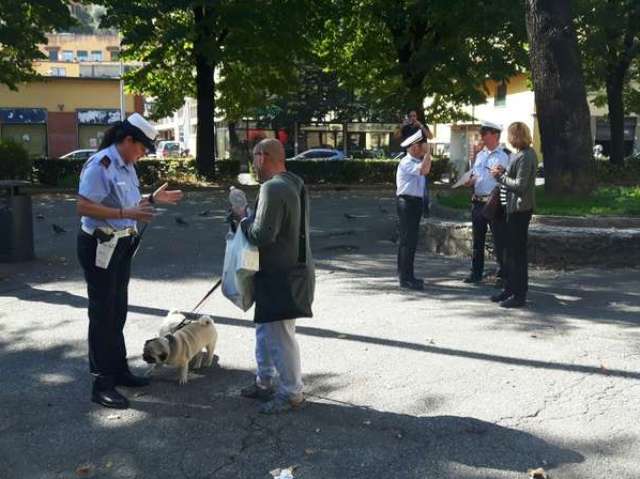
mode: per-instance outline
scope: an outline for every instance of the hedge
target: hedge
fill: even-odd
[[[146,186],[153,186],[168,179],[181,182],[189,182],[197,177],[195,160],[177,160],[142,160],[136,163],[136,169],[141,185]],[[32,181],[48,186],[69,187],[77,186],[82,168],[84,164],[84,160],[46,159],[34,160]],[[235,178],[241,169],[238,161],[226,160],[216,162],[218,178]]]
[[[287,161],[287,169],[301,176],[307,184],[329,183],[344,184],[371,184],[394,183],[396,169],[398,164],[398,160],[365,160],[321,161]],[[142,186],[154,186],[168,179],[178,182],[187,183],[197,178],[195,159],[177,160],[141,160],[135,165]],[[76,187],[84,162],[81,160],[43,159],[34,161],[33,170],[33,181],[45,185],[63,187]],[[216,164],[216,179],[234,180],[241,171],[241,162],[237,160],[218,160]],[[445,158],[435,158],[429,177],[431,181],[439,181],[449,170],[449,161]]]
[[[325,161],[292,160],[287,162],[287,169],[301,176],[307,184],[329,183],[346,184],[372,184],[395,183],[395,178],[398,160],[351,160],[339,161],[335,160]],[[429,176],[430,181],[440,181],[445,174],[449,172],[449,161],[445,158],[434,158]]]
[[[30,173],[32,166],[32,161],[28,153],[23,146],[11,139],[0,140],[0,179],[7,180],[25,180],[29,179]]]
[[[596,161],[596,179],[599,184],[620,185],[640,185],[640,160],[627,160],[624,165],[614,165],[607,161]]]

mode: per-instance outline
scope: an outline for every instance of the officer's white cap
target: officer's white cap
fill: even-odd
[[[490,121],[483,120],[482,122],[481,120],[480,127],[483,128],[487,128],[492,129],[497,131],[501,131],[503,130],[503,126],[501,124],[492,122]]]
[[[142,137],[137,138],[145,144],[149,149],[153,149],[153,143],[158,134],[157,130],[141,115],[138,113],[133,113],[127,118],[126,122],[131,126],[138,130],[142,135]]]
[[[418,129],[417,131],[408,137],[402,142],[400,146],[403,148],[407,148],[412,145],[416,143],[418,143],[424,140],[423,135],[422,129]]]

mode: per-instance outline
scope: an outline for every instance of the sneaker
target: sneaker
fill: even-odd
[[[266,388],[260,387],[254,383],[240,390],[241,397],[252,399],[257,399],[261,401],[270,401],[274,397],[275,391],[273,387],[268,387]]]
[[[258,412],[262,414],[268,415],[272,415],[279,414],[296,410],[301,408],[305,402],[304,396],[298,400],[285,399],[277,397],[265,403],[258,408]]]
[[[508,291],[502,291],[501,293],[493,295],[490,297],[490,301],[498,303],[506,300],[512,296],[512,293]]]
[[[500,303],[500,306],[504,308],[521,308],[525,306],[526,304],[526,299],[522,297],[515,296],[511,296],[510,298]]]

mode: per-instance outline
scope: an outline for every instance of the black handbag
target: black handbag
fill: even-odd
[[[314,268],[307,263],[306,250],[306,193],[303,185],[300,193],[301,213],[298,260],[297,264],[290,269],[278,271],[258,271],[254,276],[255,321],[259,323],[313,316],[311,307],[313,300],[315,285]]]
[[[485,204],[482,210],[482,215],[489,221],[493,221],[498,220],[504,217],[504,208],[500,201],[500,187],[496,186],[492,191],[487,202]]]

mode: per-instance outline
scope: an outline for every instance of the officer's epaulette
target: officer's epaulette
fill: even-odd
[[[106,154],[100,161],[99,163],[104,167],[107,168],[110,166],[111,160]]]

